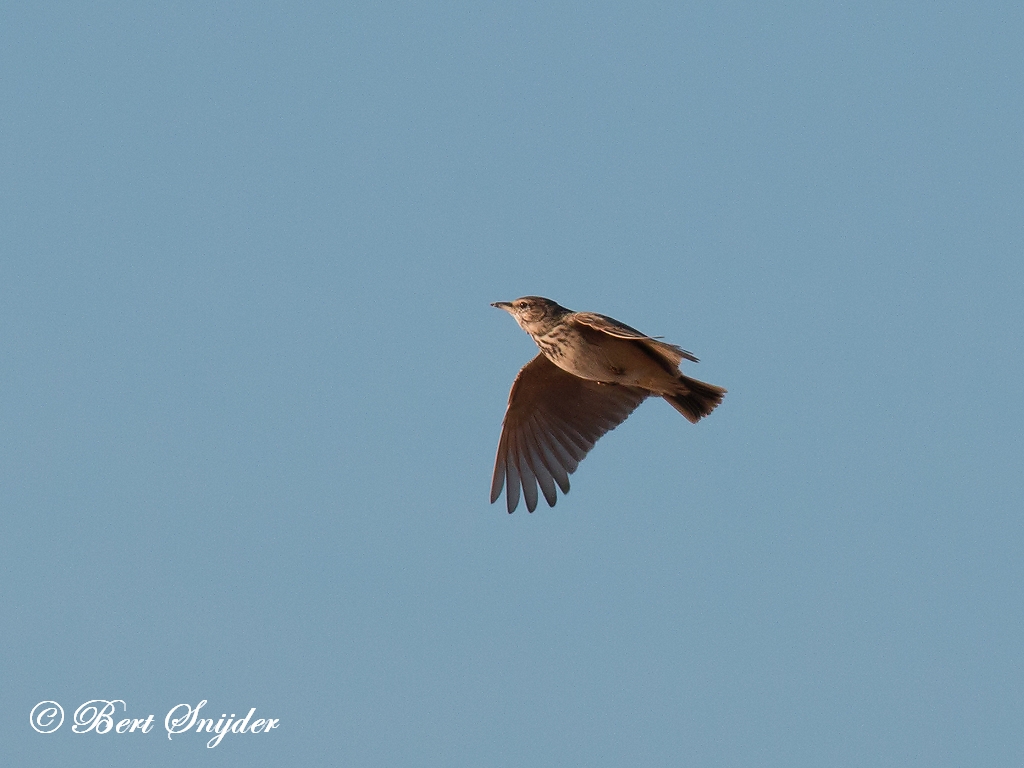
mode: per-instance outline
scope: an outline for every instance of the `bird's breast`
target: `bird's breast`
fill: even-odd
[[[586,328],[581,329],[571,326],[561,326],[546,334],[534,337],[541,351],[552,362],[565,371],[581,378],[596,381],[641,387],[658,393],[675,391],[677,378],[654,360],[642,341],[619,338]]]
[[[563,325],[544,335],[534,339],[545,356],[562,369],[581,378],[609,383],[618,382],[625,372],[621,362],[609,356],[612,345],[591,339],[574,327]],[[613,355],[616,359],[622,355]]]

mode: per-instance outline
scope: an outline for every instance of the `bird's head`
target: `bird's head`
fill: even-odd
[[[562,317],[572,312],[549,299],[536,296],[525,296],[510,302],[496,302],[491,305],[502,309],[510,313],[524,331],[533,336],[545,334],[560,321]]]

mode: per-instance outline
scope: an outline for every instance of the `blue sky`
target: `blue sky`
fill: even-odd
[[[39,3],[0,10],[0,458],[3,643],[0,750],[9,764],[160,765],[506,765],[1006,766],[1024,759],[1023,375],[1024,11],[1010,3],[471,4]],[[555,508],[511,515],[488,503],[490,472],[509,386],[536,347],[492,301],[540,293],[575,309],[601,312],[691,350],[703,361],[684,370],[730,391],[714,415],[693,427],[662,401],[650,401],[596,446]],[[210,711],[280,718],[273,733],[228,737],[212,751],[193,733],[167,740],[162,717],[176,704],[206,700]],[[156,716],[151,734],[71,734],[72,711],[89,699],[124,699],[128,717]],[[61,703],[69,721],[50,736],[32,731],[27,715],[43,699]]]

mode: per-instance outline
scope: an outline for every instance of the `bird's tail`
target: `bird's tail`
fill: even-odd
[[[664,399],[692,423],[696,423],[702,418],[711,413],[721,402],[727,391],[723,388],[681,375],[680,376],[680,393],[664,395]]]

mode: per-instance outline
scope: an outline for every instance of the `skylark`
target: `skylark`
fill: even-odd
[[[491,503],[496,501],[505,485],[508,513],[512,513],[519,503],[521,486],[528,510],[533,513],[538,503],[538,484],[549,506],[556,505],[556,485],[566,494],[570,487],[568,478],[602,435],[620,425],[648,396],[661,396],[693,424],[720,405],[726,389],[687,377],[678,368],[683,359],[697,363],[697,358],[687,351],[644,334],[609,317],[590,312],[573,312],[546,298],[529,296],[510,301],[491,304],[510,313],[524,331],[532,337],[542,351],[519,371],[511,390],[499,442],[491,489]]]

